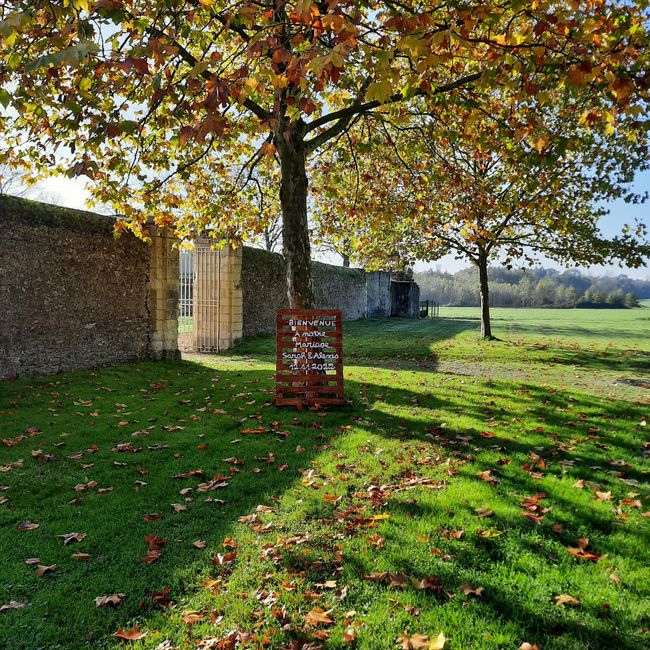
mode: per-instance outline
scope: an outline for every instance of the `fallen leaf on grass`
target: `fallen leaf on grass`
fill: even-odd
[[[86,561],[92,558],[91,554],[81,552],[77,552],[73,554],[72,553],[72,558],[78,561]]]
[[[152,513],[148,514],[145,514],[143,518],[145,522],[151,522],[149,521],[159,520],[163,518],[161,514],[157,513]]]
[[[553,597],[553,599],[557,605],[566,605],[564,604],[576,606],[580,604],[579,600],[569,595],[565,594],[563,594]]]
[[[521,644],[520,649],[521,650],[540,650],[538,645],[536,644],[530,644],[529,642],[525,642]]]
[[[484,481],[489,483],[496,484],[500,482],[497,478],[493,475],[491,470],[487,470],[476,474],[476,476]]]
[[[44,576],[46,574],[55,572],[58,568],[56,564],[55,564],[47,566],[45,565],[38,565],[36,571],[36,575],[40,577],[40,576]]]
[[[601,501],[608,501],[612,499],[612,495],[611,491],[606,492],[596,491],[595,494],[595,499]]]
[[[218,554],[213,557],[212,562],[214,565],[219,566],[230,563],[235,560],[237,555],[237,551],[233,551],[228,553],[223,554]]]
[[[346,643],[352,643],[356,641],[357,637],[357,630],[365,624],[360,621],[355,621],[348,626],[343,635],[343,641]]]
[[[502,535],[503,531],[498,530],[494,529],[488,529],[484,530],[478,529],[474,532],[479,536],[486,539],[498,537]]]
[[[405,631],[403,636],[399,638],[399,641],[403,650],[418,650],[422,649],[427,650],[443,650],[445,644],[447,639],[442,632],[437,637],[430,637],[420,634],[416,634],[409,636],[407,632]]]
[[[466,583],[459,585],[459,590],[463,592],[466,595],[474,595],[478,597],[481,597],[484,591],[484,587],[480,587],[476,588],[472,587],[470,584]]]
[[[567,547],[567,551],[576,558],[589,560],[595,562],[596,562],[607,557],[607,554],[601,556],[591,551],[586,550],[589,542],[588,538],[579,538],[577,547]]]
[[[39,564],[40,562],[40,558],[35,558],[37,557],[33,558],[29,558],[25,560],[25,564],[30,565]]]
[[[204,492],[213,491],[224,488],[228,487],[227,477],[223,477],[220,473],[210,481],[205,482],[201,483],[197,486],[197,492]]]
[[[161,547],[166,544],[166,540],[158,537],[154,534],[145,536],[144,538],[147,543],[148,547],[148,551],[147,555],[142,558],[145,563],[149,564],[155,561],[160,558],[161,552]]]
[[[204,619],[206,614],[205,611],[189,610],[188,611],[184,611],[181,618],[182,622],[191,625],[201,621]]]
[[[21,603],[17,601],[13,600],[12,600],[7,604],[0,605],[0,613],[10,610],[23,608],[27,605],[25,603]]]
[[[249,515],[243,516],[238,518],[238,521],[242,523],[257,523],[261,521],[258,515],[256,514],[251,514],[253,515]]]
[[[205,548],[207,544],[205,541],[199,540],[197,540],[193,542],[193,546],[196,548],[201,549]]]
[[[383,547],[385,543],[385,539],[382,537],[377,533],[375,533],[375,534],[369,537],[367,537],[367,541],[373,546],[376,548],[381,548]]]
[[[24,521],[19,524],[18,529],[22,532],[31,531],[37,529],[39,526],[39,524],[28,521]]]
[[[475,508],[476,513],[479,518],[492,517],[494,514],[494,512],[488,508],[481,507],[479,508]]]
[[[125,594],[121,593],[119,594],[115,594],[100,596],[95,598],[95,603],[97,608],[109,605],[113,606],[117,606],[125,596]]]
[[[186,511],[187,510],[187,506],[180,504],[176,503],[172,503],[174,504],[171,504],[171,508],[176,512]]]
[[[133,641],[142,639],[147,636],[147,632],[141,632],[140,628],[137,624],[135,627],[128,629],[124,629],[119,626],[117,632],[111,635],[111,636],[125,640]]]
[[[320,624],[330,624],[334,622],[329,616],[330,611],[325,611],[320,608],[315,608],[303,617],[307,625],[314,626],[314,627]]]
[[[59,535],[56,536],[63,539],[64,547],[71,543],[76,542],[80,542],[86,537],[87,533],[78,533],[75,532],[67,534]]]

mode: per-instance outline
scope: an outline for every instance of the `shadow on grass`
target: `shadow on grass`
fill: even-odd
[[[359,360],[372,360],[379,367],[390,367],[395,361],[406,360],[416,360],[425,361],[433,367],[437,364],[438,356],[432,348],[434,344],[453,338],[464,331],[476,329],[478,324],[470,318],[420,319],[391,318],[389,319],[364,319],[356,321],[348,321],[343,324],[344,338],[344,358],[347,366]],[[275,342],[272,334],[245,338],[237,347],[224,353],[228,357],[245,357],[267,361],[275,360]]]
[[[557,441],[540,432],[529,445],[500,434],[483,440],[480,428],[440,429],[440,421],[452,411],[483,422],[495,417],[530,414],[546,420],[546,427],[567,428],[563,443],[586,435],[589,419],[568,428],[567,399],[525,384],[513,395],[511,383],[493,381],[483,389],[497,397],[508,397],[510,414],[468,389],[437,394],[427,385],[419,390],[392,387],[375,379],[345,382],[353,407],[321,417],[313,413],[282,410],[270,405],[273,390],[272,373],[266,370],[223,370],[187,362],[145,364],[0,385],[0,402],[13,405],[16,416],[2,415],[3,436],[35,425],[44,433],[33,441],[56,459],[29,458],[30,440],[16,447],[0,449],[0,465],[25,457],[24,466],[3,474],[11,504],[0,511],[0,546],[5,550],[0,565],[0,603],[13,599],[29,604],[24,610],[5,612],[0,630],[0,647],[31,648],[57,644],[61,647],[84,647],[134,619],[145,625],[161,616],[150,594],[169,588],[171,599],[181,599],[197,590],[201,579],[211,576],[210,560],[241,517],[293,489],[300,479],[297,468],[307,468],[325,446],[335,444],[342,434],[337,428],[357,418],[359,427],[389,438],[433,442],[453,458],[455,452],[475,457],[452,481],[479,481],[475,472],[489,468],[503,453],[512,457],[512,463],[497,471],[507,503],[515,508],[522,497],[544,489],[571,533],[558,537],[546,523],[532,529],[517,512],[489,523],[517,533],[513,548],[502,549],[486,539],[464,549],[450,566],[439,565],[436,572],[449,590],[473,576],[488,588],[477,618],[497,618],[517,626],[523,636],[544,644],[560,633],[587,647],[635,648],[608,626],[600,627],[595,614],[579,625],[554,608],[539,615],[526,595],[502,588],[498,571],[520,553],[543,554],[543,563],[555,566],[553,558],[581,534],[598,533],[598,551],[633,560],[636,547],[647,545],[647,531],[630,532],[636,539],[623,550],[608,546],[607,537],[614,529],[610,522],[554,486],[554,476],[540,483],[519,468],[532,450],[554,463],[553,475],[562,476],[555,463],[562,456],[549,456]],[[640,451],[630,439],[603,431],[603,438],[585,443],[579,448],[580,466],[568,469],[577,476],[590,477],[590,467]],[[611,400],[603,413],[615,421],[641,416],[641,408]],[[159,560],[147,566],[141,559],[146,553],[145,536],[154,534],[167,540]],[[59,567],[55,574],[38,578],[24,560],[33,556]],[[115,592],[128,595],[118,609],[94,608],[95,597]],[[198,494],[197,485],[219,473],[229,477],[228,488]],[[570,402],[572,412],[596,415],[590,397],[583,394]],[[66,547],[55,537],[75,530],[89,535],[77,548]],[[73,487],[91,481],[114,490],[100,495],[93,489],[76,494]],[[142,451],[120,453],[111,450],[120,442],[130,442]],[[25,534],[18,531],[20,521],[38,521],[39,529]],[[90,553],[93,558],[82,564],[70,558],[74,549]],[[271,434],[241,433],[261,426],[274,425]],[[406,560],[390,570],[412,572],[417,568]],[[198,468],[205,476],[171,478]],[[405,408],[423,409],[420,418],[399,411]],[[426,507],[411,510],[412,516],[426,517]],[[160,513],[164,518],[145,522],[145,514]],[[198,539],[208,543],[204,551],[191,546]],[[518,581],[536,580],[521,570]],[[224,461],[232,457],[243,460],[243,466]],[[644,479],[640,473],[625,469],[629,476]],[[72,498],[82,498],[81,505],[68,505]],[[188,508],[174,513],[173,502]],[[526,535],[535,530],[535,546]],[[82,450],[81,460],[67,457]],[[267,465],[269,451],[276,457]],[[207,502],[205,496],[224,500]],[[647,590],[634,595],[647,598]],[[457,438],[472,435],[471,442]],[[602,441],[609,449],[594,446]]]

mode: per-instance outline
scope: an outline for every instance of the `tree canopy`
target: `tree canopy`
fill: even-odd
[[[423,100],[428,105],[466,103],[463,89],[505,89],[515,101],[528,106],[523,125],[534,139],[540,122],[534,115],[551,90],[561,86],[570,94],[594,98],[583,105],[585,118],[593,128],[612,129],[622,117],[640,119],[648,98],[646,1],[622,2],[603,0],[474,2],[405,0],[222,2],[218,0],[68,0],[58,4],[43,0],[19,0],[2,4],[0,28],[0,94],[4,140],[2,160],[91,178],[96,201],[112,204],[137,233],[148,218],[175,228],[182,238],[210,228],[216,238],[263,228],[251,224],[260,219],[254,170],[262,160],[277,169],[290,302],[295,306],[310,306],[313,301],[309,262],[310,248],[307,220],[307,162],[327,143],[342,136],[365,116],[375,112],[396,112]]]
[[[542,255],[569,264],[602,264],[620,261],[631,266],[641,266],[650,252],[644,225],[622,226],[620,234],[607,239],[599,231],[598,222],[605,210],[596,202],[625,196],[636,171],[649,167],[645,133],[636,129],[637,120],[620,120],[618,127],[604,133],[589,127],[580,108],[587,95],[575,102],[563,92],[552,93],[552,102],[536,111],[544,120],[534,129],[511,125],[512,115],[524,115],[527,108],[514,105],[509,95],[491,92],[489,97],[450,110],[447,106],[395,118],[383,115],[349,134],[348,141],[321,158],[316,182],[321,188],[317,214],[319,223],[328,224],[334,237],[356,238],[360,261],[370,267],[409,264],[416,260],[435,260],[450,252],[479,268],[483,309],[482,331],[490,337],[488,267],[491,262],[532,264]],[[629,200],[640,199],[628,193]],[[466,94],[473,100],[476,92]]]

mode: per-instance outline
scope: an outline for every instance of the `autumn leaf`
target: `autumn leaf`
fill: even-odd
[[[199,540],[197,540],[193,542],[193,546],[196,548],[201,549],[205,548],[207,544],[205,541]]]
[[[8,604],[4,604],[0,605],[0,613],[10,610],[15,609],[19,609],[24,608],[27,604],[12,600]]]
[[[113,606],[117,606],[126,595],[122,593],[117,594],[107,595],[96,597],[95,602],[97,608],[109,605]]]
[[[38,565],[36,571],[36,575],[40,577],[46,575],[46,574],[55,572],[58,568],[56,564],[47,566],[45,565]]]
[[[480,587],[476,588],[473,587],[469,584],[466,583],[459,585],[459,590],[463,592],[466,595],[474,595],[478,597],[482,596],[484,591],[484,587]]]
[[[206,612],[204,611],[189,610],[182,613],[181,620],[183,623],[191,625],[201,621],[205,618]]]
[[[74,532],[69,534],[58,535],[56,536],[63,539],[64,547],[74,542],[81,542],[88,535],[85,533],[78,533]]]
[[[493,475],[491,470],[487,470],[476,474],[476,476],[486,482],[493,484],[498,484],[499,480]]]
[[[443,650],[443,649],[447,640],[445,636],[442,632],[436,637],[431,639],[427,650]]]
[[[211,561],[215,565],[219,566],[233,562],[237,556],[237,551],[233,551],[223,554],[219,554],[215,555]]]
[[[137,625],[132,628],[128,629],[124,629],[119,626],[117,632],[113,633],[111,636],[125,640],[132,641],[141,640],[147,636],[147,632],[141,632],[140,627]]]
[[[18,529],[22,532],[31,531],[36,530],[39,526],[39,524],[28,521],[24,521],[19,524]]]
[[[71,557],[76,560],[79,561],[86,561],[90,559],[91,559],[91,555],[87,553],[77,552],[78,553],[73,553]]]
[[[417,650],[421,649],[428,650],[443,650],[447,639],[442,632],[437,637],[429,637],[419,634],[410,635],[405,631],[403,636],[399,638],[399,641],[403,650]]]
[[[567,550],[570,554],[579,559],[585,559],[591,561],[596,562],[607,557],[607,555],[599,555],[591,551],[586,550],[589,542],[588,538],[579,538],[577,547],[567,547]]]
[[[315,608],[303,617],[307,625],[315,627],[320,624],[330,624],[334,622],[329,616],[330,611],[325,611],[320,608]]]
[[[565,594],[561,594],[553,597],[553,599],[557,605],[569,605],[576,606],[580,604],[579,600],[569,595]]]
[[[492,517],[494,514],[494,512],[488,508],[485,507],[475,508],[476,515],[480,518]]]

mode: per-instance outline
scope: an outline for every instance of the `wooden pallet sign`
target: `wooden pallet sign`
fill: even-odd
[[[293,405],[297,406],[320,405],[344,404],[343,381],[342,325],[342,314],[340,310],[304,310],[282,309],[277,311],[276,324],[276,405]]]

